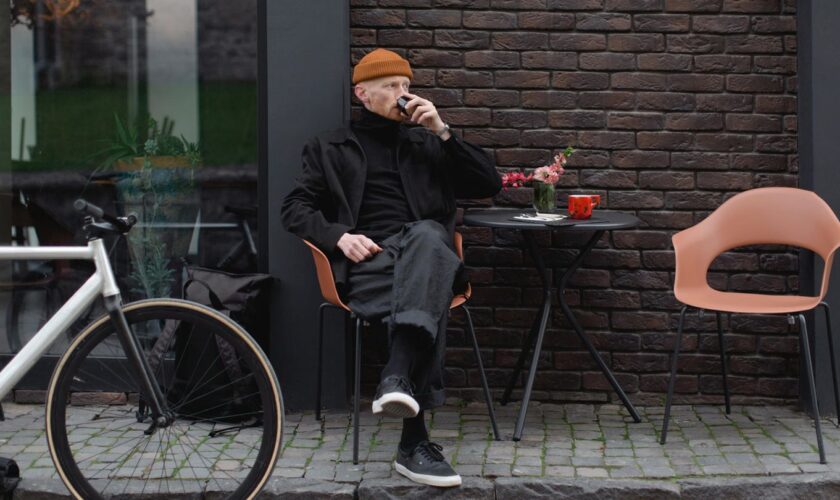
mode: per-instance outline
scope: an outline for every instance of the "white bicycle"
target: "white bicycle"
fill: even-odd
[[[264,352],[249,334],[227,316],[197,303],[169,298],[143,300],[123,305],[102,237],[127,234],[136,222],[135,216],[114,217],[81,199],[74,207],[86,215],[84,225],[87,247],[0,247],[0,259],[37,260],[68,259],[93,260],[95,272],[0,372],[0,398],[6,395],[66,329],[101,295],[108,313],[81,330],[57,362],[48,390],[46,405],[47,444],[59,475],[76,499],[93,499],[123,496],[127,491],[165,497],[194,493],[211,494],[216,498],[254,498],[267,482],[280,452],[284,411],[281,391],[275,374]],[[237,365],[235,377],[228,369],[232,361]]]

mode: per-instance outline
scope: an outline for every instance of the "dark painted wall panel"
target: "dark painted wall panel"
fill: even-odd
[[[320,300],[312,258],[305,246],[281,227],[279,217],[281,203],[299,172],[302,146],[309,137],[321,131],[341,126],[349,112],[349,8],[346,2],[292,2],[267,0],[265,7],[265,45],[266,83],[264,97],[266,158],[264,199],[267,210],[268,271],[279,279],[273,297],[271,358],[279,376],[288,409],[310,409],[314,404],[317,316]],[[343,405],[345,401],[345,384],[344,342],[339,320],[328,325],[325,358],[325,401],[329,406]]]
[[[799,3],[798,24],[798,36],[799,58],[798,62],[799,90],[798,114],[799,121],[800,186],[814,191],[827,201],[836,213],[840,212],[840,169],[837,164],[840,153],[840,92],[840,59],[837,55],[837,48],[840,44],[840,32],[836,29],[840,22],[840,3],[808,0]],[[810,328],[815,354],[817,388],[820,411],[824,415],[837,415],[831,384],[831,373],[824,317],[820,311],[811,315]],[[822,275],[822,262],[809,255],[802,255],[802,292],[806,294],[818,294]],[[828,300],[836,319],[840,313],[840,275],[835,264]],[[800,376],[800,394],[804,404],[809,405],[804,378]],[[835,339],[840,331],[835,319]]]

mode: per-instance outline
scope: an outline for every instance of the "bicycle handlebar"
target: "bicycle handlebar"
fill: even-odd
[[[99,219],[104,219],[105,212],[100,208],[90,203],[83,199],[77,199],[74,203],[74,208],[78,211]]]
[[[115,226],[120,233],[127,233],[137,221],[136,215],[132,213],[124,217],[116,217],[109,214],[97,206],[82,199],[77,199],[74,203],[74,208],[78,211],[94,218],[103,220]]]

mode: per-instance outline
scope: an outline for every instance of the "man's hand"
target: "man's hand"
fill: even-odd
[[[436,108],[432,102],[410,93],[405,94],[410,100],[406,105],[406,109],[412,122],[417,123],[430,130],[437,135],[443,130],[445,125]],[[448,131],[442,137],[445,141],[450,136]]]
[[[346,233],[337,241],[337,247],[343,252],[346,257],[355,263],[359,263],[372,257],[383,250],[374,241],[363,235]]]

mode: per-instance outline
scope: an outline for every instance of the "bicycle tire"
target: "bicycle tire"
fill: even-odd
[[[250,424],[234,425],[235,437],[228,428],[216,429],[224,422],[212,416],[182,415],[177,411],[189,402],[209,396],[193,393],[220,376],[203,373],[195,383],[195,388],[176,404],[170,401],[176,420],[165,428],[158,428],[147,436],[138,432],[151,425],[146,420],[141,396],[124,389],[136,384],[115,346],[118,340],[110,319],[107,315],[93,322],[76,337],[56,365],[47,394],[47,443],[58,474],[75,497],[86,500],[138,492],[142,484],[141,495],[158,493],[168,497],[200,492],[232,499],[253,499],[268,481],[280,452],[284,417],[282,394],[274,372],[264,352],[248,333],[227,317],[200,304],[176,299],[149,299],[125,305],[123,309],[127,322],[138,337],[152,326],[170,320],[189,327],[189,339],[206,337],[206,347],[212,339],[222,339],[235,349],[237,358],[247,370],[259,395],[261,413],[249,416]],[[153,375],[167,399],[181,364],[169,358]],[[124,438],[126,443],[108,448],[115,453],[87,454],[84,449]],[[248,453],[237,469],[231,469],[231,452],[239,459],[243,448],[232,445],[245,444]],[[127,376],[121,378],[117,372],[124,364]],[[141,343],[143,354],[148,355],[148,341]],[[151,442],[156,442],[157,450],[147,451]],[[249,401],[255,401],[255,394],[248,394]],[[235,474],[246,474],[241,479]]]

